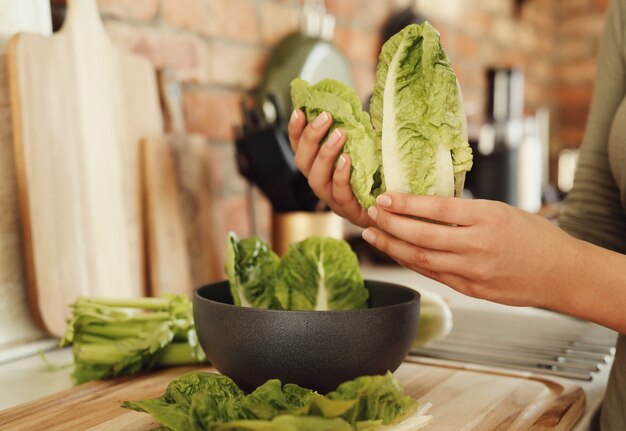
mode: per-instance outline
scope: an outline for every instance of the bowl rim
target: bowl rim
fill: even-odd
[[[207,302],[219,307],[236,310],[241,310],[247,312],[271,314],[289,313],[290,315],[299,314],[303,315],[305,314],[328,315],[329,313],[346,315],[351,314],[356,314],[369,313],[401,307],[405,307],[415,302],[420,303],[421,295],[419,291],[406,286],[391,282],[380,280],[368,279],[364,279],[364,283],[382,283],[397,289],[409,292],[413,295],[409,300],[400,303],[371,308],[348,310],[286,310],[266,309],[250,307],[244,307],[217,301],[201,296],[199,290],[218,284],[229,283],[228,278],[214,282],[210,283],[194,288],[193,293],[193,301]]]

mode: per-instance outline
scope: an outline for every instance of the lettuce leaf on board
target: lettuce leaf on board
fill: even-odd
[[[352,88],[339,81],[331,79],[325,79],[313,85],[297,77],[291,84],[291,94],[294,107],[302,109],[305,113],[309,122],[325,111],[331,113],[333,120],[329,133],[338,128],[344,130],[347,139],[342,151],[350,155],[352,161],[350,183],[355,196],[361,205],[366,208],[374,204],[376,196],[384,190],[384,180],[382,176],[380,146],[376,144],[372,127],[369,116],[362,108],[360,100]]]
[[[355,406],[341,416],[351,424],[370,421],[380,421],[384,425],[388,425],[398,423],[416,411],[419,405],[417,401],[404,393],[404,390],[392,373],[388,372],[384,375],[366,376],[359,377],[354,380],[343,383],[334,391],[325,395],[332,400],[357,400]],[[365,423],[361,426],[366,428]]]
[[[305,240],[291,245],[286,253],[281,259],[278,272],[277,294],[282,298],[288,298],[287,310],[346,310],[367,308],[367,301],[369,293],[365,286],[358,264],[358,259],[346,241],[325,237],[311,237]]]
[[[271,420],[251,420],[237,421],[221,424],[215,427],[215,431],[352,431],[353,429],[348,423],[339,418],[333,419],[311,416],[300,416],[285,415],[278,416]]]
[[[381,51],[376,72],[376,83],[370,103],[371,118],[377,139],[381,141],[383,167],[387,190],[406,193],[451,196],[460,194],[466,173],[472,167],[472,155],[467,138],[466,119],[459,85],[448,58],[441,45],[439,32],[427,22],[421,25],[409,25],[386,42]]]
[[[224,431],[228,430],[255,431],[289,431],[293,430],[328,431],[370,431],[381,429],[386,425],[398,423],[416,412],[418,406],[417,401],[405,395],[403,389],[391,373],[378,376],[364,376],[342,384],[334,391],[325,396],[293,384],[282,385],[279,380],[270,380],[248,395],[244,394],[229,377],[212,373],[193,371],[182,375],[169,384],[164,395],[158,399],[124,402],[123,407],[150,414],[163,425],[159,430],[184,431]]]
[[[252,237],[239,240],[234,232],[230,232],[228,237],[226,271],[229,281],[232,296],[235,305],[240,306],[270,309],[282,309],[281,304],[275,294],[276,277],[279,262],[279,258],[264,241],[256,237]]]

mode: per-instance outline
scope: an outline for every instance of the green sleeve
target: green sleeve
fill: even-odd
[[[615,251],[626,253],[626,213],[620,195],[620,189],[611,171],[608,154],[609,136],[616,112],[622,103],[626,92],[626,73],[624,51],[624,16],[626,2],[619,0],[613,0],[610,5],[598,55],[597,72],[591,108],[581,149],[573,188],[568,195],[560,215],[559,222],[562,228],[576,237]]]

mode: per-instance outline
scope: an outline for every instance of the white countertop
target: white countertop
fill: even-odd
[[[2,388],[0,392],[0,411],[7,408],[72,387],[71,366],[57,371],[49,371],[40,357],[36,355],[31,355],[23,358],[0,364],[0,380]],[[547,311],[529,308],[512,307],[495,304],[462,295],[447,287],[410,271],[396,267],[376,267],[362,267],[364,278],[388,281],[419,289],[427,289],[439,294],[446,298],[452,310],[459,308],[464,308],[482,310],[503,311],[519,315],[538,316],[555,315]],[[576,382],[584,389],[587,399],[587,403],[584,416],[574,430],[579,431],[588,429],[589,422],[600,404],[603,396],[608,378],[610,367],[605,367],[594,376],[593,380],[588,382]],[[46,356],[51,363],[57,365],[66,365],[71,364],[72,360],[70,348],[48,352]]]

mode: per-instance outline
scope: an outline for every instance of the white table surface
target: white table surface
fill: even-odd
[[[0,411],[7,408],[72,387],[70,367],[57,371],[49,371],[39,356],[31,355],[20,359],[0,364]],[[448,287],[410,271],[396,267],[372,266],[362,267],[364,278],[393,282],[418,289],[428,289],[443,296],[448,302],[454,314],[454,308],[466,308],[479,310],[504,311],[520,315],[537,316],[544,316],[554,314],[543,310],[536,309],[504,306],[468,297],[458,293]],[[594,413],[600,405],[605,389],[610,367],[606,367],[595,375],[591,382],[576,382],[584,389],[587,399],[587,403],[583,417],[576,427],[576,431],[586,430]],[[72,361],[71,352],[68,348],[47,353],[46,356],[51,363],[58,365],[70,364]]]

